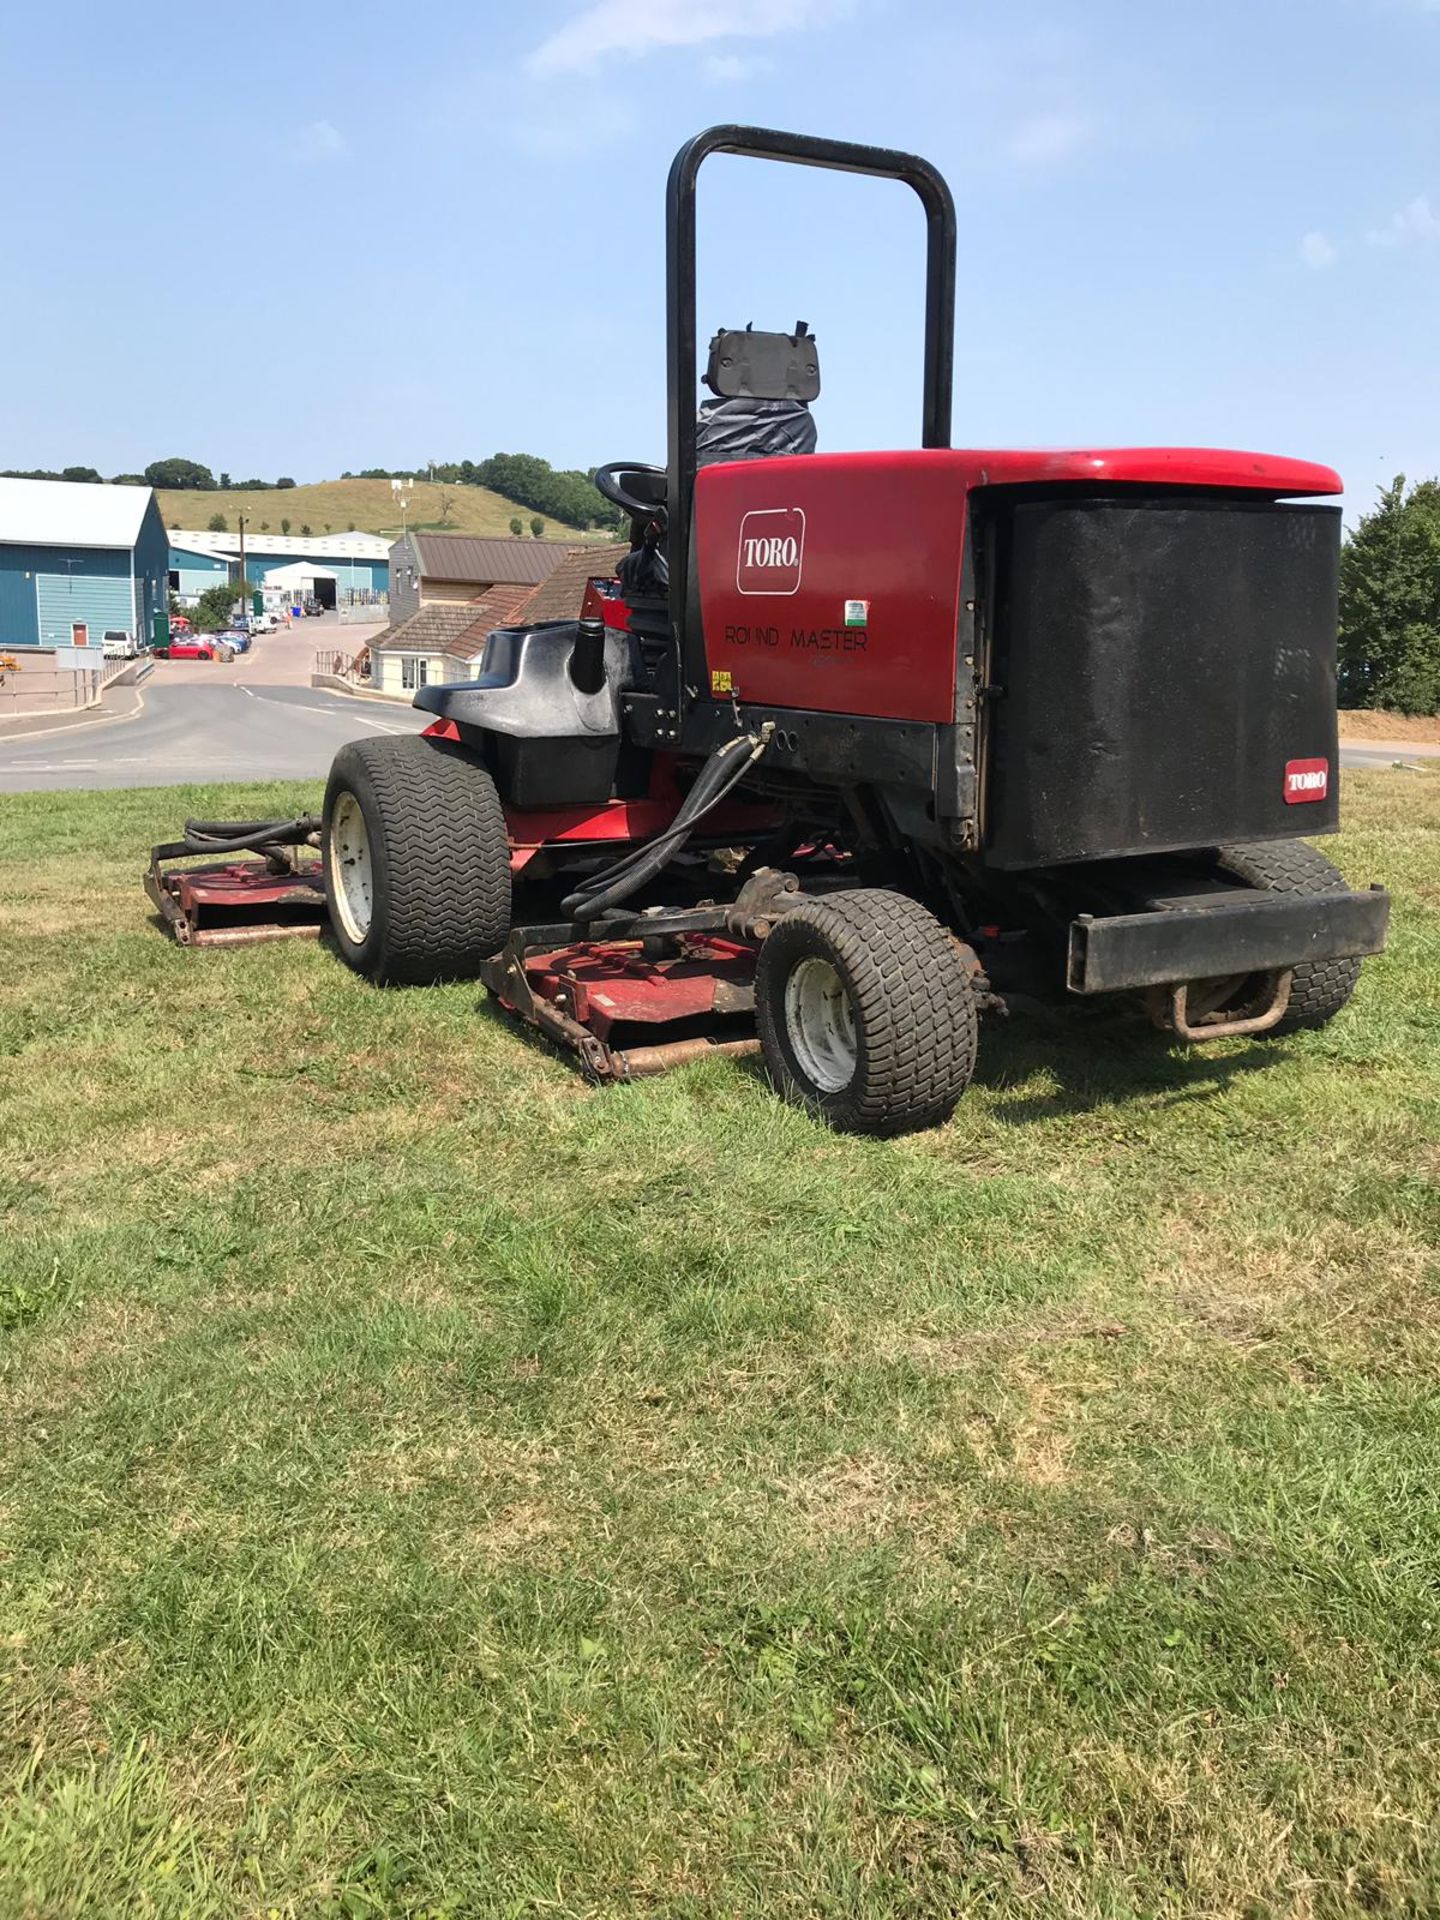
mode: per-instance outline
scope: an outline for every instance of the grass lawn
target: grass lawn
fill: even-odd
[[[345,532],[353,523],[357,530],[398,538],[402,527],[389,480],[338,480],[301,485],[285,490],[160,491],[157,496],[166,529],[204,530],[215,512],[225,515],[230,533],[237,532],[237,515],[245,514],[248,535],[260,535],[264,521],[271,535],[280,535],[282,518],[291,520],[290,535],[298,538],[302,525],[309,524],[314,535]],[[510,518],[519,516],[529,539],[533,509],[521,507],[487,488],[458,485],[444,489],[451,507],[444,519],[446,530],[475,535],[508,536]],[[441,488],[419,481],[412,486],[407,524],[412,528],[438,527],[442,521]],[[588,537],[613,539],[614,535],[586,535],[546,517],[545,538],[578,543]]]
[[[1395,889],[1394,945],[1328,1033],[1185,1054],[1113,1018],[1020,1019],[986,1032],[980,1078],[948,1130],[891,1144],[830,1137],[721,1062],[607,1094],[479,1007],[476,989],[375,992],[315,945],[187,955],[153,932],[139,884],[143,850],[190,811],[241,818],[318,799],[304,787],[32,796],[0,801],[0,1767],[0,1914],[11,1916],[663,1916],[665,1920],[831,1916],[1422,1916],[1440,1912],[1440,1303],[1440,772],[1349,776],[1341,863]]]

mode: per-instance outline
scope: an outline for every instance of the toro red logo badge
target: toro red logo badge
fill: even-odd
[[[739,532],[736,585],[741,595],[792,595],[799,590],[803,566],[806,516],[801,508],[750,511],[743,516]]]
[[[1293,759],[1286,763],[1284,777],[1284,799],[1287,804],[1294,804],[1323,801],[1328,796],[1329,767],[1328,760],[1321,758]]]

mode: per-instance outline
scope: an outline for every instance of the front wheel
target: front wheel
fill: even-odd
[[[770,1076],[783,1095],[841,1131],[886,1136],[936,1126],[948,1118],[972,1077],[978,1038],[977,1002],[955,941],[933,915],[909,897],[875,889],[834,893],[786,913],[761,946],[755,981],[757,1027]]]
[[[443,980],[473,978],[509,936],[511,908],[509,851],[503,811],[491,776],[469,753],[451,743],[415,736],[360,740],[341,748],[332,766],[324,804],[323,858],[330,917],[335,939],[347,964],[378,984],[429,984]]]

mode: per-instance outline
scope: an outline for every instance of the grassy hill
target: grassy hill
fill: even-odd
[[[160,491],[157,496],[167,528],[205,529],[214,513],[224,514],[230,531],[236,530],[238,516],[244,514],[248,532],[281,534],[281,519],[289,519],[293,536],[307,523],[313,532],[356,530],[398,537],[402,529],[389,481],[353,479],[319,482],[282,490]],[[441,487],[417,481],[411,491],[407,522],[410,528],[454,531],[477,535],[507,535],[511,517],[520,516],[528,534],[532,511],[482,487],[454,486],[443,489],[449,499],[449,513],[442,521]],[[561,522],[546,519],[546,537],[566,539],[610,538],[600,531],[586,536]]]

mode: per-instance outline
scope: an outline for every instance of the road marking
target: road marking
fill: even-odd
[[[289,712],[300,711],[314,713],[327,718],[339,718],[345,716],[343,707],[319,708],[300,703],[276,700],[262,694],[255,694],[250,688],[243,688],[250,696],[267,704],[274,704]],[[409,733],[413,729],[393,727],[364,713],[357,713],[354,717],[366,724],[378,727],[387,732],[399,734]]]

